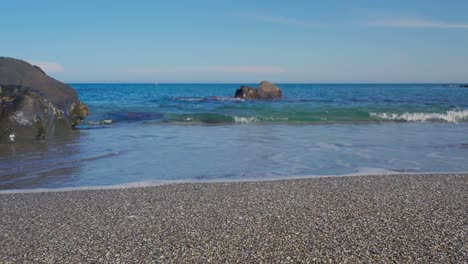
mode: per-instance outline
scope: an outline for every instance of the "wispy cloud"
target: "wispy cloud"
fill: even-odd
[[[30,63],[33,65],[39,66],[44,72],[49,73],[60,73],[64,72],[64,67],[60,64],[56,62],[46,61],[31,61],[30,59],[29,63]]]
[[[468,29],[468,22],[455,22],[431,19],[418,16],[395,14],[391,14],[383,12],[374,12],[369,15],[367,20],[360,24],[369,27],[377,27],[400,28],[423,28],[446,29]],[[312,28],[321,28],[335,26],[339,26],[340,24],[317,23],[283,16],[278,16],[259,13],[238,13],[233,16],[250,20],[263,22],[305,27]],[[342,21],[341,25],[346,22]]]
[[[176,74],[192,74],[221,73],[236,74],[234,73],[255,74],[278,74],[285,73],[286,69],[280,67],[257,65],[218,65],[220,66],[206,67],[181,67],[169,68],[147,67],[132,67],[128,69],[128,72],[132,74],[145,75],[153,75]]]
[[[425,18],[417,17],[406,16],[390,15],[375,15],[364,25],[371,27],[382,27],[405,28],[423,28],[446,29],[468,29],[468,23],[457,23],[445,21],[429,19]]]
[[[238,13],[233,15],[240,18],[248,19],[253,21],[257,21],[270,23],[283,24],[287,25],[307,27],[316,28],[320,28],[327,27],[327,25],[325,24],[320,23],[316,23],[309,21],[292,18],[287,17],[283,16],[277,16],[265,14],[257,13]]]
[[[214,67],[214,71],[229,73],[257,73],[270,74],[274,74],[285,73],[286,71],[284,68],[267,66],[218,66]]]
[[[145,75],[150,74],[157,74],[163,72],[163,70],[159,68],[149,67],[132,67],[128,69],[128,72],[134,74],[141,74]]]

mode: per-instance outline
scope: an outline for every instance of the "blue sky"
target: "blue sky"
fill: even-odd
[[[346,82],[468,82],[468,0],[436,1],[431,0],[399,1],[362,0],[350,1],[337,0],[319,1],[220,1],[116,1],[30,1],[0,1],[0,56],[21,58],[41,66],[51,75],[66,82],[257,82],[264,79],[279,82],[341,83]]]

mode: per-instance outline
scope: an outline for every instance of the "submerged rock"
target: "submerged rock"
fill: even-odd
[[[46,75],[43,70],[24,61],[16,59],[0,57],[0,143],[39,139],[44,139],[69,132],[73,127],[77,125],[88,115],[89,111],[85,104],[78,100],[77,93],[73,88]]]
[[[266,81],[263,81],[259,84],[258,88],[254,88],[247,86],[241,86],[237,91],[236,89],[235,96],[236,98],[249,99],[277,99],[282,97],[282,91],[274,84],[270,82]]]

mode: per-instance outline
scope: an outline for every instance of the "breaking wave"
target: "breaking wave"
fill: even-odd
[[[465,121],[468,121],[468,110],[461,110],[459,111],[448,111],[444,113],[410,113],[408,112],[399,114],[397,113],[378,113],[372,112],[370,113],[371,117],[377,118],[383,120],[403,121],[412,122],[441,121],[453,123],[457,123]]]
[[[255,117],[243,117],[233,116],[234,122],[237,123],[249,123],[258,122],[259,120]]]
[[[223,102],[227,101],[236,102],[241,102],[245,101],[244,99],[231,97],[225,97],[212,96],[208,97],[173,97],[172,99],[173,101],[186,102],[218,102]]]
[[[447,110],[444,112],[423,112],[419,109],[394,111],[387,109],[367,109],[360,107],[335,107],[315,109],[304,109],[300,108],[278,109],[267,106],[256,108],[241,105],[236,108],[222,105],[214,108],[209,112],[198,112],[198,107],[196,106],[191,109],[193,112],[180,113],[148,112],[113,112],[107,115],[103,116],[104,120],[112,120],[112,123],[127,123],[138,122],[168,124],[236,124],[269,124],[273,123],[280,124],[319,124],[352,123],[359,124],[389,122],[430,122],[455,123],[464,123],[468,122],[468,109],[461,110]]]

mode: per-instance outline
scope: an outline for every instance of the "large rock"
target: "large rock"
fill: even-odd
[[[274,84],[270,82],[266,81],[262,81],[258,86],[258,88],[254,88],[247,86],[241,86],[237,91],[236,89],[235,97],[237,98],[248,99],[277,99],[282,97],[282,91]]]
[[[262,81],[259,85],[258,87],[259,93],[260,98],[265,99],[274,99],[282,97],[282,91],[274,84],[270,82],[266,81]]]
[[[38,67],[18,59],[0,57],[0,143],[5,143],[13,140],[18,141],[22,141],[38,139],[43,139],[67,133],[83,119],[88,115],[88,108],[78,99],[76,91],[71,87],[48,76]]]
[[[237,91],[236,89],[235,96],[237,98],[246,98],[255,99],[259,98],[259,93],[258,89],[247,86],[241,86]]]

